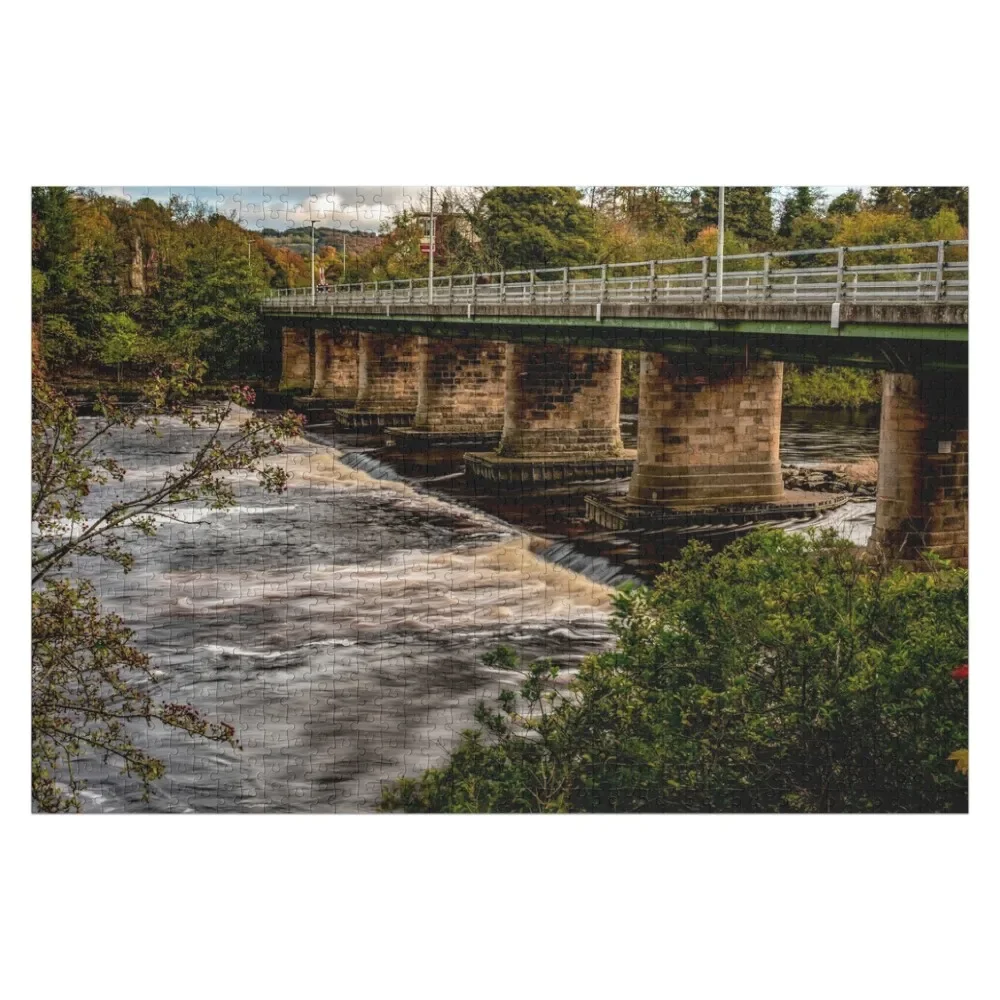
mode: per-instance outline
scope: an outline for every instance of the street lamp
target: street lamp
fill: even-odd
[[[430,227],[429,270],[428,299],[428,304],[433,304],[434,280],[435,229],[434,222],[434,189],[432,185],[430,188]]]
[[[717,248],[716,300],[721,303],[723,299],[723,264],[724,242],[725,194],[725,188],[720,186],[719,191],[718,243]]]
[[[311,236],[311,303],[314,307],[316,303],[315,272],[315,229],[316,221],[310,218]]]

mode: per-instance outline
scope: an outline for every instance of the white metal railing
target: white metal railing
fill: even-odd
[[[968,301],[968,240],[796,250],[723,256],[722,302],[782,302],[915,303]],[[607,303],[677,303],[717,301],[717,256],[460,275],[434,276],[432,304],[444,306],[542,305],[549,306]],[[428,278],[319,286],[314,297],[310,288],[274,289],[263,298],[263,309],[295,312],[295,308],[428,305],[431,297]],[[893,254],[897,260],[878,260]],[[900,256],[925,259],[898,260]]]

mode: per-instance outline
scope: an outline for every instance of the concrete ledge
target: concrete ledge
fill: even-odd
[[[658,529],[696,524],[725,523],[745,523],[807,516],[841,506],[850,499],[849,495],[826,495],[821,498],[810,498],[798,492],[788,491],[781,500],[770,502],[735,502],[719,505],[677,508],[651,504],[639,504],[622,497],[586,497],[586,518],[609,530]]]
[[[624,456],[578,455],[573,454],[516,458],[502,457],[492,452],[467,452],[464,456],[466,475],[482,481],[515,485],[550,484],[628,478],[632,473],[636,458],[636,451],[625,451]]]
[[[396,427],[392,426],[385,429],[385,444],[407,451],[425,451],[436,447],[461,445],[488,448],[498,445],[503,431],[479,431],[475,430],[433,431],[409,427]]]
[[[361,429],[380,428],[392,426],[407,426],[411,424],[414,418],[414,412],[381,412],[343,408],[333,410],[334,421],[342,428]]]

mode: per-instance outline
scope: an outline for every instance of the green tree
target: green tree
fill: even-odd
[[[786,238],[791,236],[794,223],[801,217],[817,217],[825,194],[823,188],[809,187],[796,187],[783,199],[777,234]]]
[[[548,660],[527,666],[519,691],[504,691],[495,709],[479,706],[478,729],[467,731],[446,765],[385,789],[382,808],[412,811],[585,811],[914,812],[967,810],[967,779],[953,766],[955,749],[967,746],[967,696],[957,668],[968,661],[968,574],[939,562],[928,572],[893,571],[860,557],[852,544],[830,532],[799,534],[759,528],[713,556],[703,544],[691,543],[650,588],[623,589],[616,597],[617,650],[587,659],[565,697],[547,683],[558,671]],[[514,670],[517,656],[507,649],[492,656],[493,665]]]
[[[726,203],[725,228],[749,242],[754,249],[767,248],[771,243],[774,233],[771,199],[772,187],[726,187],[725,192]],[[689,238],[708,226],[718,226],[718,187],[701,187],[692,194],[693,213],[689,223]]]
[[[943,209],[952,209],[962,227],[968,226],[968,187],[904,187],[903,191],[907,196],[911,215],[917,219],[929,219],[936,215]]]
[[[849,189],[831,200],[827,208],[827,216],[855,214],[860,209],[862,202],[862,193],[860,189]]]
[[[592,263],[596,260],[596,231],[592,214],[583,203],[578,189],[571,187],[495,187],[486,192],[479,204],[474,223],[476,234],[480,240],[480,253],[484,270],[523,269],[567,266]]]

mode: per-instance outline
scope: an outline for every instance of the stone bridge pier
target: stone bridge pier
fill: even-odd
[[[418,388],[419,338],[415,336],[360,332],[358,336],[358,393],[354,407],[335,409],[336,422],[349,427],[381,427],[399,425],[408,426],[412,421],[417,404]]]
[[[503,431],[497,452],[472,452],[465,454],[466,471],[476,479],[494,482],[523,483],[548,483],[628,477],[634,460],[623,448],[619,425],[621,378],[621,350],[609,348],[569,347],[562,345],[508,344]]]
[[[348,330],[327,330],[317,329],[314,335],[314,379],[312,389],[313,396],[331,401],[334,407],[353,407],[358,397],[359,383],[359,336],[357,332]]]
[[[313,363],[312,334],[308,328],[282,327],[282,372],[279,386],[281,390],[300,390],[311,391],[314,382]]]
[[[417,401],[413,425],[408,428],[389,428],[386,438],[401,448],[425,450],[436,444],[462,444],[470,446],[493,446],[499,442],[504,420],[506,355],[507,345],[502,342],[492,341],[420,337],[417,367]]]
[[[880,424],[879,459],[875,524],[868,549],[891,562],[920,567],[925,552],[933,552],[963,567],[968,565],[968,393],[966,379],[938,375],[916,376],[908,374],[884,373]]]
[[[587,498],[588,516],[606,528],[618,529],[685,521],[697,512],[697,519],[711,520],[721,518],[754,519],[775,511],[777,504],[792,513],[794,502],[786,508],[779,453],[783,370],[783,363],[707,360],[678,362],[659,352],[643,352],[640,357],[638,455],[627,498]],[[800,506],[824,505],[824,501],[803,501]]]

